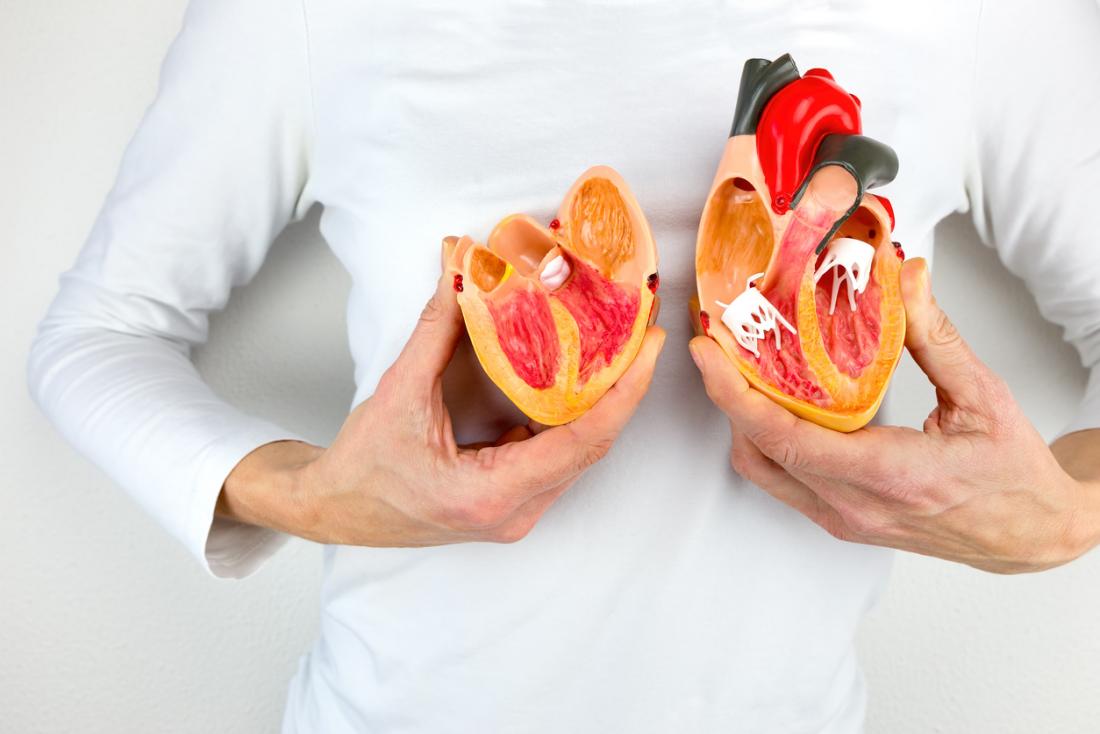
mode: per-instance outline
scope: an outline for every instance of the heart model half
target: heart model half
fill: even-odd
[[[866,189],[889,182],[897,174],[897,159],[891,148],[861,134],[860,100],[842,89],[825,69],[812,69],[801,75],[788,54],[773,61],[750,59],[744,67],[732,130],[703,212],[697,238],[696,265],[700,328],[717,342],[755,388],[801,417],[837,430],[852,431],[868,423],[880,405],[904,343],[905,317],[898,284],[903,251],[892,241],[893,211],[887,198],[866,193]]]
[[[614,384],[637,355],[647,325],[654,316],[658,283],[656,251],[650,229],[636,200],[618,172],[599,165],[584,172],[567,193],[556,218],[545,226],[524,214],[510,215],[497,224],[484,246],[467,236],[443,240],[444,268],[451,274],[469,336],[483,369],[496,385],[529,417],[548,426],[566,423],[582,415]]]

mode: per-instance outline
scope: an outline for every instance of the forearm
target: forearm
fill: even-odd
[[[301,469],[322,453],[322,448],[301,441],[285,440],[265,444],[252,451],[239,462],[226,478],[216,504],[215,514],[222,517],[303,537],[310,537],[312,510],[300,481]]]
[[[1081,506],[1076,524],[1077,544],[1083,554],[1100,543],[1100,429],[1090,429],[1070,433],[1061,437],[1051,444],[1051,449],[1056,459],[1069,476],[1081,486]]]

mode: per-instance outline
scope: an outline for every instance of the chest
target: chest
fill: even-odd
[[[660,253],[666,302],[691,293],[694,230],[730,124],[742,63],[751,55],[773,58],[789,50],[803,70],[823,65],[863,101],[865,133],[894,145],[903,164],[898,178],[885,192],[896,204],[900,237],[923,238],[938,219],[964,203],[962,166],[966,151],[965,114],[958,109],[969,82],[966,6],[932,3],[910,11],[878,3],[802,0],[779,2],[535,2],[527,1],[454,3],[437,0],[315,3],[308,8],[317,133],[311,187],[325,207],[324,234],[359,286],[389,301],[387,312],[417,311],[438,272],[439,242],[447,234],[467,234],[483,239],[500,217],[520,210],[549,221],[566,188],[581,171],[594,164],[609,164],[625,176],[650,220]]]

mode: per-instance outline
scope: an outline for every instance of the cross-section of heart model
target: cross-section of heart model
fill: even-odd
[[[568,191],[556,217],[545,225],[524,214],[509,215],[497,224],[483,246],[468,236],[444,239],[444,266],[452,277],[469,336],[484,371],[526,416],[547,425],[560,425],[581,416],[615,383],[637,355],[648,323],[656,312],[658,279],[656,250],[647,220],[621,175],[604,165],[585,171]]]
[[[878,408],[897,363],[904,340],[905,316],[898,283],[903,251],[892,239],[893,210],[889,201],[866,190],[892,181],[899,165],[893,149],[862,134],[861,100],[843,89],[825,69],[812,69],[800,74],[789,54],[775,60],[751,59],[744,65],[732,129],[702,214],[695,251],[700,328],[721,345],[724,351],[755,388],[801,417],[837,430],[852,431],[868,423]]]

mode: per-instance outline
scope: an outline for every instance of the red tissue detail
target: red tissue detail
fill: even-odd
[[[462,274],[455,274],[453,280],[453,288],[456,292],[460,292],[464,291],[463,278]]]
[[[886,211],[889,217],[891,229],[891,232],[895,227],[895,214],[890,200],[884,196],[875,194],[875,195]]]
[[[807,75],[780,89],[765,105],[756,132],[757,153],[772,199],[772,208],[779,216],[786,212],[793,196],[812,166],[817,149],[823,137],[830,134],[859,134],[862,128],[858,103],[823,70],[811,70]]]
[[[881,316],[882,288],[872,273],[863,292],[855,296],[857,311],[851,311],[847,296],[848,283],[842,283],[833,314],[829,314],[832,289],[836,274],[836,270],[830,270],[817,284],[815,290],[815,304],[822,343],[830,359],[839,371],[853,378],[859,378],[877,355],[882,333]],[[823,251],[816,261],[815,269],[827,255]]]
[[[710,324],[710,319],[709,314],[705,311],[700,311],[699,316],[701,326],[703,330],[704,334],[709,336]]]
[[[809,202],[795,211],[779,245],[774,270],[768,277],[755,282],[761,292],[790,323],[798,325],[797,301],[805,273],[814,249],[833,222],[836,212]],[[769,337],[758,342],[758,357],[741,347],[742,358],[754,363],[761,377],[787,394],[817,405],[826,405],[828,398],[810,369],[798,336],[782,333],[782,349],[776,347],[774,338]],[[846,295],[842,295],[845,311],[847,311]]]
[[[553,230],[558,230],[561,225],[560,220],[554,217],[549,224],[549,228]]]
[[[583,385],[593,373],[609,364],[622,350],[629,338],[640,306],[640,295],[637,290],[629,291],[602,276],[599,272],[579,259],[571,261],[573,274],[566,283],[552,294],[571,314],[578,328],[581,348],[578,371],[578,382]]]
[[[654,272],[648,276],[647,281],[647,285],[651,292],[656,293],[659,287],[660,283],[659,273]]]
[[[903,260],[905,259],[905,255],[903,249],[899,247],[895,249],[895,252],[898,258]]]
[[[488,307],[496,328],[498,341],[502,350],[518,376],[534,389],[545,389],[554,385],[560,362],[560,345],[548,298],[544,292],[532,289],[519,289],[500,300],[488,302]]]

